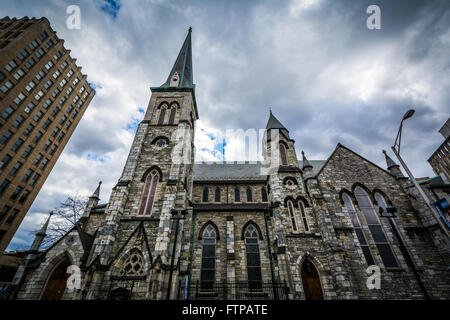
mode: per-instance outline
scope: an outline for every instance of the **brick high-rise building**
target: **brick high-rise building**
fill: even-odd
[[[69,139],[93,97],[95,93],[86,80],[86,75],[81,73],[81,68],[75,64],[76,60],[70,56],[70,51],[65,48],[63,39],[59,39],[46,18],[37,19],[25,17],[20,19],[5,17],[0,20],[0,256],[2,255]]]

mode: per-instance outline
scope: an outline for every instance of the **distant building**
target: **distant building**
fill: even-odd
[[[439,131],[443,136],[445,140],[440,146],[432,155],[428,160],[435,174],[443,176],[442,178],[449,183],[450,181],[450,155],[449,157],[450,151],[450,117]]]
[[[5,250],[79,122],[95,93],[86,80],[86,75],[81,73],[81,68],[75,64],[76,60],[70,56],[70,51],[65,48],[63,39],[59,39],[46,18],[36,19],[24,18],[20,19],[5,17],[0,20],[0,257]]]

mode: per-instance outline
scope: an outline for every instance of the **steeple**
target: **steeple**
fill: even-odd
[[[191,36],[192,28],[190,27],[188,31],[188,34],[184,42],[175,62],[169,75],[165,83],[160,87],[165,88],[171,87],[182,88],[190,88],[194,86],[193,81],[192,56],[192,51]]]
[[[99,183],[96,189],[90,198],[95,198],[99,199],[100,191],[100,187],[102,183],[102,181],[99,181]]]
[[[270,116],[268,122],[266,126],[266,130],[275,129],[279,129],[282,134],[288,139],[290,139],[289,134],[289,132],[281,123],[273,114],[271,110],[270,111]]]
[[[301,151],[302,155],[302,160],[303,164],[302,168],[303,170],[307,169],[306,170],[314,168],[312,166],[307,159],[303,150]]]
[[[33,242],[31,248],[30,246],[30,251],[38,251],[46,235],[47,230],[52,214],[53,216],[53,211],[51,211],[47,220],[42,227],[40,231],[36,233],[35,238]]]
[[[400,166],[393,161],[389,156],[385,150],[382,150],[385,156],[387,166],[387,170],[392,174],[398,178],[404,178],[404,176],[400,169]]]

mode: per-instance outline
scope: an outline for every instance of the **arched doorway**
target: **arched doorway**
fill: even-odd
[[[324,299],[319,276],[317,270],[314,265],[309,259],[305,259],[302,264],[301,269],[301,276],[303,284],[306,300],[322,300]]]
[[[67,268],[71,265],[70,261],[67,256],[63,261],[61,261],[53,271],[49,278],[45,289],[41,297],[41,300],[58,300],[62,299],[64,293],[66,288],[67,280],[70,275],[67,271]]]

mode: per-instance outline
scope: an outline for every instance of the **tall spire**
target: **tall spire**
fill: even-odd
[[[33,242],[31,248],[30,246],[30,251],[35,251],[39,250],[44,238],[45,238],[48,226],[52,215],[53,215],[53,211],[52,210],[49,214],[49,216],[39,232],[36,233],[35,238]]]
[[[170,87],[185,88],[189,88],[193,87],[193,78],[192,57],[192,53],[191,34],[192,30],[191,26],[188,30],[188,33],[180,51],[169,75],[165,83],[160,87]]]
[[[383,154],[384,153],[387,165],[387,169],[389,170],[393,167],[395,166],[399,167],[398,166],[389,156],[386,151],[387,150],[382,150]]]
[[[266,126],[266,130],[275,129],[279,129],[281,133],[285,135],[287,139],[290,139],[289,134],[289,132],[281,123],[273,114],[271,110],[270,111],[270,116],[268,122]]]
[[[96,189],[92,195],[91,198],[98,198],[99,200],[100,191],[100,187],[102,183],[102,181],[99,181],[98,185]]]
[[[303,164],[302,168],[303,170],[307,169],[311,169],[313,168],[309,161],[307,159],[303,150],[301,151],[302,155],[302,160]]]

